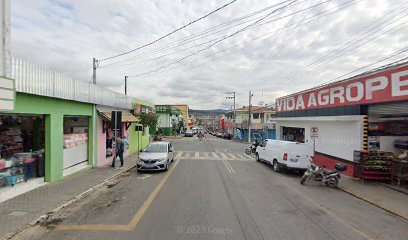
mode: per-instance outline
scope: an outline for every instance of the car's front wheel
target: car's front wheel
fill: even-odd
[[[168,171],[169,163],[168,159],[166,162],[166,164],[164,170],[164,171]]]
[[[258,153],[256,153],[256,161],[259,162],[260,162],[260,158]]]

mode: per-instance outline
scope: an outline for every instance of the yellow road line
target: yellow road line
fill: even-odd
[[[136,214],[128,225],[131,229],[134,229],[138,223],[157,195],[166,182],[169,177],[179,163],[181,161],[177,161],[174,165],[160,182],[154,190],[150,195],[146,201],[144,202],[142,206]]]
[[[88,225],[59,225],[54,229],[59,231],[76,230],[99,231],[130,231],[134,229],[145,213],[155,198],[166,182],[169,177],[181,160],[177,160],[160,182],[146,200],[138,211],[127,225],[106,225],[102,224]]]

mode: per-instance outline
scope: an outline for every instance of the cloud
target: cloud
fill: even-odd
[[[403,48],[408,32],[404,24],[408,19],[405,15],[408,5],[404,0],[363,0],[354,2],[349,7],[341,9],[349,0],[336,0],[325,2],[320,0],[298,1],[289,7],[266,18],[263,25],[245,30],[211,47],[207,41],[228,36],[266,14],[273,8],[232,24],[227,22],[277,3],[259,0],[249,1],[238,1],[230,6],[154,44],[128,55],[101,62],[97,75],[97,83],[118,92],[124,92],[124,76],[136,75],[163,67],[159,71],[139,77],[129,78],[128,91],[130,95],[157,103],[187,103],[193,108],[224,108],[228,102],[225,98],[225,91],[237,91],[237,105],[248,105],[248,91],[254,91],[254,102],[273,103],[276,97],[315,86],[360,67],[377,61]],[[14,56],[72,75],[84,81],[91,81],[93,57],[100,59],[124,52],[152,41],[177,28],[215,9],[228,1],[184,1],[164,0],[160,1],[142,0],[105,1],[93,0],[12,0],[12,52]],[[169,64],[205,48],[209,48],[174,64]],[[339,50],[349,41],[354,44],[344,50]],[[119,67],[108,66],[117,63],[130,65]],[[379,27],[365,35],[374,25]],[[311,18],[320,13],[319,17]]]

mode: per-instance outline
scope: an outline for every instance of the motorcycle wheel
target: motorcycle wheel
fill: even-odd
[[[247,155],[251,155],[251,151],[252,153],[251,149],[247,148],[245,151],[245,152]]]
[[[338,182],[339,182],[338,178],[334,177],[329,177],[331,178],[327,179],[326,183],[325,181],[326,186],[333,188],[336,188],[338,186]]]
[[[306,174],[304,174],[301,179],[300,184],[303,185],[306,181],[308,177]]]

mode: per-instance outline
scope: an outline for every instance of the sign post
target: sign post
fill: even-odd
[[[312,127],[310,131],[310,136],[312,140],[313,138],[313,152],[315,152],[315,141],[318,137],[319,136],[319,132],[318,127]]]

